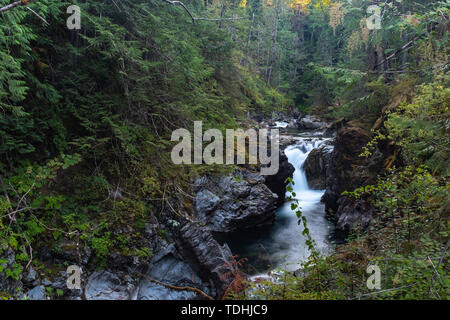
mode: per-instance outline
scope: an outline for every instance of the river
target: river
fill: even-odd
[[[253,229],[230,234],[221,240],[229,245],[233,253],[247,260],[243,267],[244,271],[250,275],[261,275],[277,269],[293,271],[299,268],[300,264],[306,260],[309,255],[309,251],[305,244],[305,240],[302,234],[302,227],[298,225],[298,219],[290,207],[290,202],[286,201],[277,211],[275,222],[269,227]],[[314,133],[301,133],[291,132],[296,138],[296,142],[285,149],[285,153],[289,161],[294,167],[293,180],[295,184],[293,188],[307,222],[312,237],[315,241],[318,249],[324,254],[331,252],[333,245],[331,237],[333,226],[325,217],[324,205],[319,201],[326,190],[313,190],[309,188],[306,176],[302,166],[311,150],[319,146],[327,140]]]

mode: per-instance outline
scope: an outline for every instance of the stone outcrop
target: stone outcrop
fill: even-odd
[[[105,270],[101,271],[94,271],[87,280],[85,291],[85,298],[88,300],[129,300],[133,298],[136,287],[136,279],[125,273],[121,272],[112,272]]]
[[[159,241],[158,248],[143,274],[139,270],[117,271],[107,270],[95,271],[87,277],[84,294],[86,299],[92,300],[183,300],[200,298],[197,293],[185,290],[178,290],[150,281],[150,279],[156,280],[165,284],[180,287],[188,287],[197,288],[209,295],[214,296],[221,294],[229,284],[229,280],[222,276],[230,271],[227,262],[231,261],[232,255],[227,245],[220,246],[209,231],[193,222],[187,222],[184,226],[174,231],[175,243],[170,244],[164,240]]]
[[[11,291],[20,286],[24,286],[24,297],[35,300],[54,298],[49,296],[45,288],[52,288],[53,293],[57,290],[63,294],[64,299],[83,300],[123,300],[172,299],[179,300],[201,298],[195,291],[177,290],[149,281],[147,277],[161,282],[165,284],[180,287],[187,286],[200,289],[207,294],[215,297],[221,294],[230,280],[220,277],[230,271],[227,262],[231,261],[232,255],[227,245],[221,246],[212,236],[209,230],[204,227],[199,226],[197,222],[186,221],[182,228],[178,225],[170,227],[163,218],[156,224],[148,224],[145,233],[145,237],[149,242],[145,245],[153,250],[154,255],[146,257],[112,254],[108,260],[106,269],[100,270],[92,267],[87,260],[81,259],[82,274],[81,279],[81,289],[68,290],[67,285],[68,274],[63,270],[54,272],[52,278],[46,278],[45,273],[36,271],[32,268],[25,272],[23,278],[13,282],[4,276],[0,279],[2,287],[7,288]],[[79,265],[73,261],[72,252],[73,247],[67,240],[63,240],[65,250],[54,255],[55,261],[68,261],[72,264]],[[157,230],[162,228],[171,231],[166,235],[167,241],[157,235]],[[12,254],[8,263],[14,263],[14,258]]]
[[[325,127],[326,123],[322,121],[318,118],[313,116],[307,115],[300,118],[296,121],[298,130],[317,130]]]
[[[257,227],[271,224],[274,220],[277,201],[277,195],[272,192],[265,184],[265,178],[258,173],[254,173],[244,169],[238,168],[234,173],[222,176],[211,175],[199,177],[194,184],[194,188],[196,193],[195,204],[198,218],[209,230],[219,232],[230,232],[242,229]]]
[[[222,292],[227,286],[230,280],[225,277],[226,274],[231,272],[229,265],[232,259],[232,253],[227,244],[221,246],[212,236],[208,229],[195,223],[187,223],[180,229],[179,238],[181,242],[177,243],[185,258],[196,270],[203,281],[212,281],[211,290],[212,295]]]
[[[320,147],[312,150],[309,154],[303,165],[304,170],[307,177],[309,188],[317,190],[322,190],[326,188],[326,180],[327,176],[326,173],[330,162],[331,156],[333,150],[333,146],[329,144],[324,144]]]
[[[198,288],[208,294],[213,294],[216,292],[215,287],[210,285],[207,281],[203,281],[199,276],[199,271],[194,269],[192,263],[188,263],[188,258],[183,255],[186,255],[185,248],[178,250],[174,244],[167,244],[164,248],[153,257],[146,273],[146,277],[142,277],[136,292],[136,299],[141,300],[159,300],[163,299],[170,300],[180,300],[193,299],[197,298],[197,294],[191,291],[186,291],[174,290],[159,284],[149,281],[148,277],[166,284],[181,287],[187,286],[195,288]],[[212,238],[210,241],[205,243],[205,249],[211,251],[211,257],[214,258],[214,254],[218,252],[213,249],[219,246]],[[194,237],[185,237],[182,241],[192,241]],[[199,263],[197,258],[195,267],[203,267]],[[195,252],[188,252],[195,256]]]
[[[47,297],[45,287],[41,285],[39,285],[30,290],[27,295],[29,300],[46,300]]]
[[[341,196],[342,192],[347,190],[352,191],[359,186],[368,184],[371,178],[366,167],[364,165],[364,159],[358,156],[362,153],[362,147],[369,141],[370,137],[368,131],[359,126],[355,123],[349,123],[347,126],[339,130],[335,140],[334,149],[330,155],[329,164],[326,170],[326,191],[322,199],[325,204],[326,211],[332,213],[338,229],[343,230],[350,230],[357,221],[363,216],[365,221],[371,215],[367,213],[368,207],[360,202],[356,203],[351,201],[345,196]]]
[[[265,177],[265,183],[272,192],[278,196],[277,202],[277,206],[281,206],[285,200],[286,187],[287,185],[286,180],[288,177],[292,177],[293,173],[295,170],[291,163],[289,163],[288,159],[284,152],[285,151],[280,151],[279,166],[279,170],[277,174],[268,176]]]
[[[347,196],[341,196],[338,201],[338,209],[336,213],[337,220],[336,224],[340,230],[345,231],[349,231],[356,225],[366,228],[369,224],[374,210],[366,201],[359,199],[357,200]]]

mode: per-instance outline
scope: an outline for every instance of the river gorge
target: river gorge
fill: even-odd
[[[280,270],[291,272],[301,269],[309,254],[296,214],[292,211],[286,194],[287,178],[291,177],[294,183],[293,188],[317,249],[324,255],[330,254],[334,251],[336,223],[326,216],[326,207],[334,204],[333,196],[341,194],[335,185],[335,172],[329,170],[335,147],[335,128],[310,115],[296,118],[259,122],[258,128],[275,128],[280,130],[280,168],[277,174],[270,176],[262,176],[258,167],[238,166],[222,173],[212,172],[198,176],[192,181],[191,188],[181,193],[192,197],[192,216],[174,219],[170,212],[172,199],[168,202],[168,207],[161,207],[162,214],[146,223],[142,245],[152,248],[152,257],[113,255],[109,258],[107,268],[85,273],[82,289],[68,291],[65,286],[66,274],[62,269],[54,279],[44,278],[30,269],[23,281],[32,288],[27,295],[34,300],[45,297],[44,285],[64,292],[69,299],[135,299],[139,300],[168,299],[200,299],[198,292],[179,288],[197,288],[205,296],[220,297],[233,280],[233,276],[237,271],[232,262],[244,258],[246,262],[238,268],[247,280],[269,279]],[[88,247],[75,248],[69,241],[58,253],[47,254],[48,258],[57,261],[72,261],[81,263],[82,267],[89,268],[92,252]],[[349,215],[345,215],[344,223],[349,223]],[[117,229],[118,233],[126,233],[126,230]]]
[[[302,232],[302,227],[298,225],[298,219],[290,206],[291,202],[286,201],[277,209],[274,223],[267,227],[251,229],[244,232],[236,232],[223,236],[218,236],[219,241],[227,243],[234,254],[247,259],[244,269],[250,275],[260,275],[278,269],[296,271],[309,255]],[[325,216],[325,208],[321,200],[325,190],[317,190],[310,187],[308,183],[304,167],[305,161],[312,150],[318,148],[332,139],[322,137],[320,132],[299,132],[295,129],[288,132],[281,132],[292,137],[293,143],[287,146],[284,151],[290,164],[292,164],[295,170],[292,178],[294,182],[293,190],[300,205],[303,215],[306,217],[311,234],[316,243],[317,248],[321,253],[326,254],[332,250],[333,244],[332,234],[333,225]],[[286,128],[287,122],[277,122],[276,126],[280,128]]]

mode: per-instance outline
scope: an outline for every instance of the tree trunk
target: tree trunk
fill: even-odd
[[[248,60],[249,48],[250,41],[251,39],[252,31],[254,23],[255,18],[255,14],[253,12],[252,17],[251,24],[250,26],[248,35],[247,40],[245,52],[245,57],[242,63],[243,66],[245,66]]]
[[[404,50],[402,56],[402,62],[401,69],[403,72],[406,68],[408,59],[408,50]],[[404,32],[402,36],[402,39],[404,43],[407,43],[409,38],[409,36],[407,32]]]
[[[276,43],[278,32],[278,28],[280,9],[280,1],[278,1],[277,4],[275,13],[276,13],[275,17],[275,21],[274,30],[272,36],[272,43],[271,47],[269,51],[267,66],[267,85],[270,86],[271,82],[272,71],[274,60],[274,56],[273,58],[276,48]]]
[[[223,24],[222,20],[224,15],[225,7],[225,0],[222,0],[221,9],[220,16],[220,20],[219,29],[222,29]]]

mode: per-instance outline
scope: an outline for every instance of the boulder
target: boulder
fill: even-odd
[[[280,151],[279,164],[279,169],[278,173],[274,175],[270,175],[265,177],[265,183],[268,188],[274,193],[278,196],[276,204],[279,208],[285,201],[286,187],[287,185],[286,180],[288,177],[292,177],[295,170],[293,166],[288,160],[287,156],[285,155],[284,151]]]
[[[365,200],[361,199],[356,200],[351,198],[352,197],[344,196],[338,200],[338,209],[336,213],[336,225],[338,229],[345,231],[349,231],[357,225],[364,229],[369,225],[374,210]]]
[[[223,176],[211,175],[201,177],[195,181],[194,188],[196,193],[195,204],[197,215],[200,221],[207,226],[208,230],[219,232],[231,232],[236,230],[256,227],[270,224],[274,221],[275,215],[275,211],[278,197],[264,184],[265,178],[258,173],[254,173],[244,169],[238,168],[234,173]]]
[[[298,128],[297,121],[296,119],[292,119],[288,121],[287,128],[292,129],[296,129]]]
[[[129,300],[133,298],[134,292],[136,287],[135,282],[130,276],[122,272],[113,272],[104,270],[102,271],[96,271],[91,274],[87,280],[85,291],[85,296],[87,300]]]
[[[362,147],[366,145],[370,138],[369,132],[361,127],[354,124],[347,124],[347,126],[339,130],[336,137],[334,145],[334,149],[331,153],[328,166],[326,170],[326,190],[322,198],[327,212],[331,213],[336,223],[337,229],[347,231],[351,229],[355,221],[359,219],[367,220],[370,214],[366,215],[369,207],[360,202],[356,203],[351,203],[346,200],[342,200],[341,195],[343,191],[351,191],[360,186],[368,184],[372,182],[363,158],[359,157],[362,151]]]
[[[147,275],[149,278],[154,279],[166,284],[180,287],[187,286],[199,288],[203,288],[203,282],[188,264],[176,258],[171,252],[153,260],[148,270]],[[185,291],[175,290],[150,281],[144,277],[139,284],[139,289],[137,293],[137,300],[186,300],[196,298],[197,294],[191,291]]]
[[[297,128],[300,130],[317,130],[323,128],[327,124],[314,116],[307,115],[297,120]]]
[[[333,150],[333,145],[325,144],[320,147],[312,150],[309,154],[303,165],[307,179],[308,185],[311,189],[318,190],[322,190],[326,188],[327,169],[331,158],[331,154]]]
[[[30,301],[31,300],[46,300],[46,291],[44,286],[40,285],[39,285],[30,290],[27,295]]]
[[[336,123],[332,123],[332,124],[327,125],[326,124],[325,129],[322,134],[324,138],[334,138],[336,135]]]
[[[212,280],[214,289],[222,293],[230,283],[230,278],[226,278],[226,274],[230,274],[231,270],[229,264],[232,260],[232,254],[227,244],[221,246],[213,237],[207,228],[200,226],[195,223],[188,222],[180,229],[179,236],[180,241],[178,244],[186,260],[190,261],[192,265],[196,266],[199,275],[204,281],[208,281]]]

